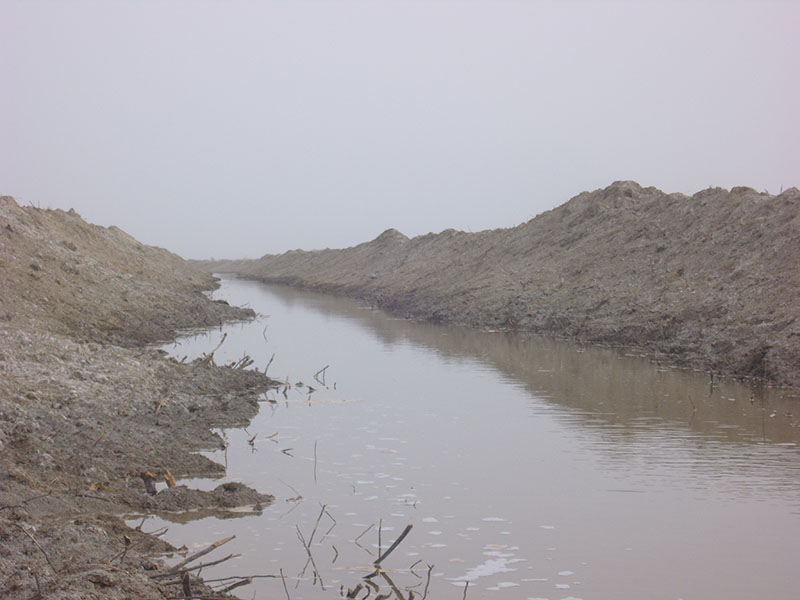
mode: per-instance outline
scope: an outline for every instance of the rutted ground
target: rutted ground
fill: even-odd
[[[159,598],[184,595],[182,584],[151,577],[165,570],[160,555],[173,549],[157,538],[127,527],[118,515],[154,511],[179,511],[269,504],[271,497],[238,484],[226,484],[209,493],[158,483],[158,494],[148,495],[141,473],[149,471],[161,480],[168,469],[175,478],[222,475],[223,468],[193,451],[219,448],[222,441],[209,428],[246,425],[258,410],[256,396],[272,383],[258,372],[214,366],[213,361],[180,364],[145,344],[169,340],[181,329],[212,326],[225,321],[254,317],[252,312],[209,300],[202,292],[215,286],[213,278],[197,271],[166,250],[144,246],[120,230],[89,225],[75,213],[17,206],[11,197],[0,197],[0,534],[0,598]],[[193,579],[192,593],[209,593],[209,589]]]
[[[377,306],[409,317],[494,328],[526,330],[560,337],[641,350],[666,363],[800,387],[800,192],[795,187],[774,196],[747,188],[709,188],[690,197],[639,186],[634,182],[617,182],[604,189],[580,194],[559,207],[514,228],[470,233],[448,230],[411,239],[392,229],[369,242],[342,250],[294,251],[254,260],[200,262],[205,270],[234,272],[247,277],[359,297]]]

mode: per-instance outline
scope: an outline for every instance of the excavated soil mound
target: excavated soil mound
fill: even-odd
[[[179,329],[213,326],[225,321],[254,317],[253,312],[209,300],[202,292],[215,287],[215,280],[166,250],[144,246],[120,230],[89,225],[75,213],[18,206],[11,197],[0,197],[0,598],[157,598],[184,596],[184,588],[175,577],[155,577],[166,569],[159,556],[174,549],[163,541],[127,527],[118,515],[157,512],[223,511],[244,506],[256,511],[271,502],[272,497],[230,482],[209,493],[165,484],[167,470],[176,478],[222,475],[223,468],[195,451],[220,448],[223,442],[210,428],[246,425],[258,410],[256,395],[272,385],[260,372],[214,366],[213,360],[181,364],[144,344],[171,339]],[[193,594],[209,596],[212,592],[192,576],[189,583]],[[154,496],[146,492],[144,473],[151,473],[159,482]]]
[[[374,305],[409,317],[482,327],[517,329],[584,341],[638,349],[671,364],[800,387],[800,192],[794,187],[775,197],[749,188],[708,189],[691,196],[665,193],[630,182],[617,182],[604,189],[580,194],[559,207],[514,228],[470,233],[448,230],[411,239],[391,229],[374,240],[352,248],[306,252],[293,251],[252,261],[214,261],[201,264],[208,271],[229,271],[251,278],[360,297]]]

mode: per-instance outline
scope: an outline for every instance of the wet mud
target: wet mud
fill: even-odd
[[[231,516],[260,510],[272,501],[272,496],[236,483],[224,483],[211,491],[194,490],[179,484],[185,478],[222,476],[225,468],[199,452],[218,449],[225,443],[211,428],[246,425],[258,413],[258,396],[275,383],[257,371],[216,364],[212,355],[189,363],[169,358],[151,344],[172,339],[180,331],[255,317],[254,312],[210,300],[204,292],[217,286],[213,277],[199,272],[166,250],[145,246],[118,229],[89,225],[75,213],[18,206],[12,198],[0,198],[0,585],[0,598],[157,598],[216,594],[191,572],[185,582],[181,574],[170,576],[164,557],[181,552],[152,533],[126,525],[123,516],[208,511],[227,512]]]

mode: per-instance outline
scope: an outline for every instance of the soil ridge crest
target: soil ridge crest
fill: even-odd
[[[362,298],[371,304],[408,317],[480,327],[519,330],[593,343],[619,346],[645,352],[664,363],[800,388],[800,191],[793,187],[774,195],[745,187],[704,189],[693,195],[671,194],[630,181],[617,181],[605,188],[579,194],[565,203],[515,227],[470,233],[452,230],[410,238],[390,230],[370,241],[351,248],[267,255],[255,260],[201,261],[196,264],[208,272],[229,272],[255,279]]]

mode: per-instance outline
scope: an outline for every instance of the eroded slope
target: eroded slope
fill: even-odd
[[[144,246],[120,230],[89,225],[75,213],[18,206],[10,197],[0,197],[0,598],[161,598],[183,595],[183,588],[173,580],[150,577],[164,569],[158,554],[170,550],[169,544],[126,527],[117,514],[269,503],[270,497],[239,485],[227,484],[211,494],[177,486],[149,496],[140,475],[148,470],[161,478],[168,469],[176,478],[222,474],[222,467],[193,451],[220,447],[221,441],[209,428],[245,425],[257,412],[256,394],[271,383],[257,372],[216,367],[210,361],[181,364],[142,344],[170,338],[178,329],[216,325],[223,321],[251,317],[254,313],[209,300],[202,292],[215,286],[213,278],[196,270],[165,250]],[[193,590],[202,596],[210,591],[193,578]]]
[[[449,230],[410,239],[391,229],[369,243],[346,249],[287,253],[255,260],[208,263],[207,270],[228,270],[259,279],[362,297],[374,304],[411,317],[487,327],[511,328],[643,350],[666,362],[737,376],[763,378],[772,382],[800,387],[800,192],[795,187],[775,196],[745,188],[703,190],[690,197],[639,186],[634,182],[617,182],[604,189],[586,192],[518,227],[471,233]]]

